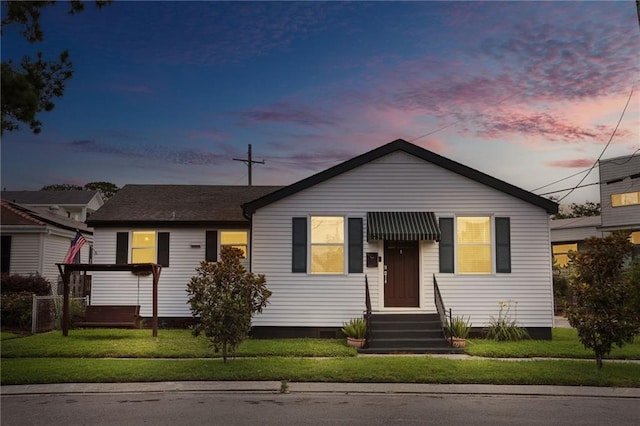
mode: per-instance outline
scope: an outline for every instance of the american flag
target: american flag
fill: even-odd
[[[76,234],[72,241],[69,249],[64,259],[63,263],[69,264],[70,263],[79,263],[79,254],[82,247],[86,242],[85,238],[78,230]],[[77,257],[77,262],[75,261]]]

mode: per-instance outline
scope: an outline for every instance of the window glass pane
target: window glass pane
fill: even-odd
[[[132,248],[132,263],[156,263],[156,251],[155,246],[151,248]]]
[[[156,257],[157,253],[156,246],[156,231],[134,231],[132,234],[131,259],[131,263],[156,263]]]
[[[464,246],[458,246],[458,273],[491,273],[491,249],[490,245],[472,245]]]
[[[636,232],[632,232],[630,236],[630,241],[634,244],[640,244],[640,231],[634,231]]]
[[[569,252],[570,251],[577,251],[577,243],[572,243],[574,244],[563,244],[553,245],[553,253],[556,254],[565,254]]]
[[[554,254],[554,258],[556,262],[559,267],[564,267],[569,264],[569,259],[567,254]]]
[[[611,199],[612,207],[617,207],[621,206],[634,205],[640,204],[640,192],[629,192],[631,193],[613,194],[611,195]]]
[[[311,217],[311,244],[322,243],[344,243],[344,217]]]
[[[248,240],[248,233],[245,231],[221,231],[221,245],[231,245],[235,244],[246,245]]]
[[[132,237],[132,247],[155,247],[156,243],[156,235],[155,231],[134,231]]]
[[[316,245],[311,247],[311,273],[344,273],[344,245]]]
[[[458,243],[490,243],[490,217],[457,217],[457,235]]]

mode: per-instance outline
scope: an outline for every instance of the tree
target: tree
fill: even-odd
[[[210,263],[203,261],[197,269],[197,276],[192,277],[187,287],[188,299],[194,317],[199,317],[199,322],[192,328],[193,336],[198,336],[202,333],[209,339],[215,352],[222,350],[223,359],[226,363],[229,354],[233,354],[238,346],[249,334],[251,327],[251,319],[254,313],[260,313],[267,304],[267,300],[272,293],[266,288],[266,280],[264,275],[256,275],[245,270],[240,261],[243,252],[237,248],[223,247],[220,254],[222,259],[216,263]]]
[[[98,191],[101,195],[105,202],[121,189],[116,185],[110,182],[98,181],[100,182],[92,182],[88,183],[83,186],[72,184],[55,184],[47,185],[41,188],[41,190],[46,191],[60,191],[79,190],[83,190]]]
[[[585,241],[589,247],[586,251],[569,253],[574,268],[570,281],[570,291],[574,302],[567,308],[567,317],[572,327],[576,328],[580,339],[585,347],[594,351],[598,368],[602,368],[603,357],[610,352],[614,344],[619,347],[632,342],[636,334],[640,333],[640,282],[638,282],[640,262],[631,263],[634,266],[625,271],[623,267],[630,257],[633,247],[628,238],[628,233],[618,232],[603,238],[590,238]]]
[[[582,204],[573,203],[567,208],[562,208],[558,213],[553,216],[553,219],[558,219],[573,218],[589,216],[600,216],[600,203],[596,203],[589,201]]]
[[[84,190],[94,190],[99,192],[104,200],[105,201],[110,198],[118,192],[120,188],[116,185],[110,182],[99,181],[101,182],[91,182],[84,185]]]
[[[48,185],[41,188],[42,191],[69,191],[76,190],[78,191],[83,190],[83,187],[78,185],[72,184],[50,184],[52,185]]]
[[[73,73],[69,52],[65,50],[54,60],[44,60],[42,52],[37,52],[34,59],[26,56],[17,64],[10,60],[2,61],[1,68],[1,125],[0,132],[19,130],[19,123],[28,124],[34,134],[40,133],[42,124],[37,118],[37,114],[43,111],[51,111],[55,106],[53,99],[64,95],[65,82],[72,77]],[[44,38],[44,32],[40,24],[40,17],[41,9],[54,5],[57,1],[22,1],[11,0],[2,2],[4,17],[1,22],[3,33],[6,26],[16,26],[21,27],[20,34],[31,43],[42,42]],[[69,5],[69,14],[73,15],[84,10],[84,3],[79,0],[70,0]],[[111,1],[97,0],[96,5],[99,9]]]

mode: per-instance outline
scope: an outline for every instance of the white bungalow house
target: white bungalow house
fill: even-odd
[[[45,278],[51,283],[53,293],[57,293],[57,286],[59,278],[59,272],[55,264],[63,261],[73,239],[79,230],[88,241],[82,248],[80,254],[80,262],[90,262],[91,247],[94,233],[85,224],[53,213],[45,209],[32,208],[2,199],[1,204],[1,222],[0,226],[1,242],[1,267],[2,273],[25,275],[40,275]]]
[[[2,190],[1,195],[2,199],[23,205],[41,211],[45,210],[53,214],[77,221],[84,222],[89,216],[100,208],[104,204],[104,200],[98,191],[73,190],[57,191],[39,190],[41,191],[32,191],[26,190],[22,191]]]
[[[190,316],[185,287],[201,259],[213,261],[221,244],[240,246],[247,254],[247,264],[253,272],[265,274],[272,294],[268,307],[254,319],[254,336],[335,336],[345,321],[364,315],[367,277],[372,313],[381,329],[387,319],[405,318],[416,323],[436,311],[434,280],[438,283],[443,304],[455,316],[468,316],[477,330],[498,315],[501,302],[511,304],[511,315],[536,338],[550,338],[553,325],[553,301],[549,215],[557,212],[558,204],[402,140],[397,140],[284,188],[264,187],[241,187],[138,185],[126,185],[87,221],[95,229],[96,263],[154,261],[165,264],[159,283],[159,316],[164,319]],[[126,273],[94,274],[93,304],[140,304],[142,316],[151,316],[151,279]],[[416,347],[419,339],[406,338]]]

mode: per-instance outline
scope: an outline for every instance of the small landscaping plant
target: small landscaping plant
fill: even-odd
[[[499,313],[497,318],[491,317],[490,324],[483,330],[486,338],[497,341],[515,341],[529,338],[528,332],[517,323],[517,314],[515,319],[511,319],[511,306],[513,302],[503,302],[499,302],[500,308]]]
[[[366,335],[366,321],[362,318],[355,318],[343,324],[342,332],[348,337],[356,339],[364,339]]]
[[[451,322],[447,324],[447,330],[450,335],[456,338],[466,339],[469,333],[471,328],[470,317],[465,318],[464,316],[455,316]]]

